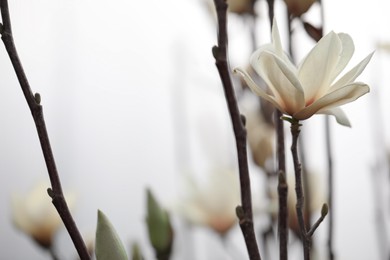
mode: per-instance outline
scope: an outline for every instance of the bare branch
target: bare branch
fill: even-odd
[[[223,86],[226,100],[232,123],[235,137],[238,158],[241,192],[241,201],[242,205],[237,207],[237,214],[242,232],[245,240],[249,256],[251,260],[259,260],[261,259],[255,236],[253,221],[252,204],[250,182],[247,157],[247,149],[246,145],[247,137],[247,133],[245,127],[245,117],[240,114],[230,75],[227,59],[227,48],[228,44],[227,31],[227,3],[223,0],[214,0],[218,19],[218,46],[213,46],[213,53]]]
[[[0,4],[2,20],[1,31],[2,39],[15,71],[24,95],[33,117],[35,123],[50,179],[51,185],[52,187],[48,189],[48,195],[52,198],[52,202],[59,214],[77,250],[79,255],[82,260],[90,259],[87,249],[74,221],[72,217],[65,199],[63,193],[52,150],[51,147],[44,119],[42,107],[40,103],[40,95],[37,93],[33,94],[26,76],[22,65],[17,53],[12,33],[10,15],[7,0],[0,0]]]

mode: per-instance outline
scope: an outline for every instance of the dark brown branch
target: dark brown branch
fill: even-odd
[[[236,146],[238,157],[238,161],[241,192],[241,201],[242,205],[237,207],[237,215],[239,218],[240,227],[244,237],[250,260],[259,260],[261,259],[254,230],[250,181],[247,157],[247,149],[246,145],[247,139],[247,133],[245,127],[245,117],[240,114],[238,107],[233,85],[231,80],[229,67],[227,59],[227,48],[228,44],[227,29],[227,3],[223,0],[214,0],[218,19],[218,46],[213,46],[213,53],[224,90],[226,100],[233,127],[236,142]]]
[[[278,175],[279,175],[278,187],[279,207],[278,221],[279,245],[279,254],[280,260],[288,260],[288,252],[287,248],[288,244],[288,203],[288,188],[285,171],[280,171]]]
[[[76,248],[81,259],[90,259],[87,249],[72,217],[64,197],[60,181],[50,143],[43,115],[42,107],[40,104],[40,97],[38,93],[34,95],[31,89],[16,50],[12,33],[8,4],[7,0],[0,0],[1,15],[3,24],[1,28],[2,39],[15,71],[20,85],[33,117],[35,123],[45,160],[52,188],[48,190],[48,195],[52,198],[52,202],[56,208]]]
[[[292,119],[291,122],[291,127],[292,141],[291,150],[293,158],[294,167],[295,173],[295,182],[296,180],[295,188],[297,200],[296,206],[296,210],[300,231],[300,235],[303,246],[304,258],[306,260],[310,260],[311,238],[307,235],[304,218],[303,212],[304,202],[304,197],[302,181],[301,165],[299,161],[297,147],[298,139],[300,131],[300,125],[298,120]]]

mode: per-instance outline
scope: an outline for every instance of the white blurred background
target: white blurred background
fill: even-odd
[[[92,239],[95,232],[97,209],[103,210],[113,223],[128,249],[133,241],[139,241],[147,259],[152,259],[153,255],[147,240],[145,222],[145,188],[150,187],[161,202],[172,209],[182,197],[184,176],[190,172],[198,179],[205,179],[209,168],[234,168],[236,164],[233,136],[221,86],[210,48],[217,43],[215,21],[202,0],[180,0],[151,1],[121,0],[102,1],[14,0],[9,3],[16,45],[33,91],[41,94],[47,126],[64,190],[77,193],[74,218],[85,238]],[[340,126],[331,118],[335,174],[335,251],[337,259],[383,259],[382,241],[378,237],[377,207],[386,221],[379,228],[389,235],[389,172],[384,163],[389,146],[389,121],[386,115],[390,112],[389,72],[390,51],[376,48],[380,42],[390,44],[390,4],[384,1],[324,0],[325,12],[325,31],[346,32],[354,39],[356,50],[350,65],[354,65],[375,49],[374,58],[358,79],[371,85],[371,93],[344,107],[353,125],[351,129]],[[51,259],[47,253],[35,245],[31,239],[12,225],[11,199],[14,193],[25,193],[41,180],[49,180],[33,121],[5,49],[0,47],[0,97],[0,175],[0,259]],[[228,233],[228,244],[225,249],[217,234],[204,227],[189,228],[175,215],[178,239],[175,245],[174,259],[247,259],[241,232],[237,226]],[[304,130],[308,167],[325,178],[326,170],[323,125],[323,116],[316,116],[304,123]],[[250,34],[247,21],[231,13],[229,20],[231,66],[246,66],[250,53]],[[269,27],[265,0],[259,0],[256,9],[259,13],[257,38],[259,43],[269,42]],[[55,245],[62,259],[76,259],[77,255],[65,230],[61,229],[56,238]],[[303,33],[300,23],[296,23],[295,48],[299,60],[315,43]],[[262,189],[262,171],[252,163],[253,185],[257,191],[256,203],[266,203]],[[325,251],[328,224],[326,220],[315,235],[318,247]],[[286,31],[284,2],[276,0],[276,16],[282,31]],[[314,6],[305,18],[317,25],[320,21],[318,6]],[[298,248],[291,251],[292,260]],[[274,247],[273,252],[277,260],[277,251]]]

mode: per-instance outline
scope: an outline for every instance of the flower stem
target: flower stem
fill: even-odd
[[[236,210],[240,225],[245,241],[250,260],[261,260],[260,253],[257,244],[253,222],[252,203],[250,181],[248,165],[246,141],[247,143],[247,133],[245,127],[245,118],[239,111],[230,74],[227,55],[227,45],[228,41],[227,32],[227,5],[226,0],[214,0],[216,10],[218,19],[218,45],[213,47],[212,49],[216,64],[222,83],[228,108],[232,123],[236,142],[236,146],[238,157],[239,174],[240,178],[241,202],[242,205],[237,207]]]
[[[55,206],[71,238],[79,255],[82,260],[90,259],[87,249],[74,221],[64,197],[59,176],[57,170],[44,119],[42,106],[40,103],[40,95],[37,93],[34,95],[31,89],[15,47],[11,26],[10,14],[7,0],[0,0],[0,5],[2,21],[3,23],[0,31],[2,40],[4,44],[13,66],[23,93],[30,109],[35,123],[48,172],[52,188],[48,188],[48,193],[52,200],[53,205]]]
[[[325,123],[326,145],[327,160],[328,172],[328,197],[329,215],[328,236],[328,240],[327,244],[328,248],[329,260],[334,260],[333,239],[334,214],[333,211],[334,207],[333,206],[334,191],[333,170],[333,160],[331,150],[332,149],[331,142],[331,131],[330,127],[329,116],[325,116]]]
[[[309,236],[306,230],[303,212],[304,202],[304,196],[302,180],[302,176],[301,165],[299,161],[297,145],[298,143],[298,139],[300,132],[300,126],[299,121],[293,118],[291,122],[291,127],[292,141],[291,150],[293,158],[294,167],[295,173],[295,188],[297,200],[296,206],[296,210],[300,231],[300,235],[303,247],[304,256],[304,260],[310,260],[311,236]]]

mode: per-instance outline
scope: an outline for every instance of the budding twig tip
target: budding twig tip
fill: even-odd
[[[213,46],[212,49],[212,53],[214,58],[217,60],[219,55],[219,47],[217,46]]]

